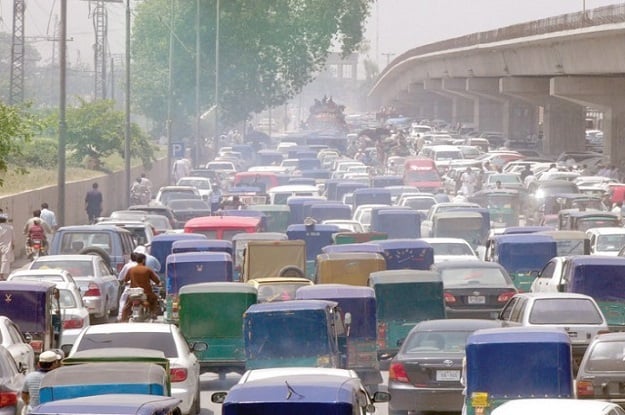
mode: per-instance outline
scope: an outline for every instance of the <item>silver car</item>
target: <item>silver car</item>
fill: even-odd
[[[196,415],[200,410],[200,364],[177,326],[172,324],[138,323],[111,323],[87,327],[80,333],[68,356],[80,351],[102,348],[133,348],[150,349],[162,351],[169,360],[170,364],[171,396],[182,400],[180,407],[183,414]],[[207,346],[199,343],[198,347]]]
[[[21,415],[24,407],[24,403],[21,397],[21,393],[24,383],[24,374],[19,369],[12,358],[10,353],[5,348],[0,346],[0,394],[2,405],[0,405],[0,415]]]
[[[35,269],[58,268],[67,270],[73,277],[80,290],[85,305],[93,318],[103,318],[109,315],[116,315],[118,310],[118,303],[120,292],[120,285],[116,276],[111,269],[100,256],[94,255],[50,255],[39,258],[28,265],[28,269]]]
[[[0,316],[0,343],[3,348],[7,349],[12,356],[18,367],[21,371],[29,372],[35,369],[35,355],[32,347],[28,344],[17,325],[9,318],[5,316]]]

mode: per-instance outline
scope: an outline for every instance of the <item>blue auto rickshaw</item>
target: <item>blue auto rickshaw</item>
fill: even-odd
[[[430,244],[424,241],[416,239],[390,239],[386,240],[372,241],[371,243],[381,246],[384,250],[383,255],[386,261],[386,266],[387,270],[399,270],[403,269],[426,270],[430,270],[434,262],[434,249]]]
[[[36,355],[52,348],[60,348],[61,334],[62,330],[61,311],[59,300],[59,292],[56,288],[54,283],[47,281],[34,281],[19,280],[17,281],[0,281],[0,314],[9,318],[18,326],[26,340],[28,340]]]
[[[377,244],[373,243],[352,243],[348,244],[329,245],[322,248],[322,252],[325,254],[335,253],[358,252],[367,252],[378,253],[383,255],[384,251],[383,247]]]
[[[346,335],[340,311],[336,302],[317,300],[291,300],[293,301],[270,302],[249,306],[243,317],[243,330],[245,343],[246,369],[301,366],[345,368],[346,362]]]
[[[167,256],[172,253],[172,246],[175,241],[188,240],[205,240],[209,239],[205,235],[197,233],[163,233],[155,236],[152,240],[149,253],[153,256],[160,262],[161,266],[158,274],[162,282],[164,280]]]
[[[186,240],[174,241],[172,245],[171,252],[173,254],[189,252],[221,252],[233,255],[233,242],[226,240],[210,240]]]
[[[567,258],[562,277],[562,286],[558,287],[560,291],[584,294],[592,297],[597,303],[605,317],[611,330],[620,331],[625,330],[625,261],[624,257],[579,255]]]
[[[352,218],[352,211],[351,206],[342,203],[332,202],[326,202],[328,203],[317,204],[310,206],[310,211],[308,215],[320,223],[326,220],[331,220],[335,219],[338,220],[342,219],[349,220]]]
[[[107,393],[97,395],[54,401],[39,405],[32,409],[30,414],[35,415],[74,415],[80,413],[84,414],[101,415],[119,414],[130,415],[157,415],[170,414],[174,415],[180,413],[179,405],[181,401],[180,399],[167,396],[160,396],[140,394],[115,394]]]
[[[338,303],[347,331],[347,368],[356,371],[365,385],[377,385],[383,382],[380,370],[377,354],[376,338],[377,334],[376,321],[376,302],[374,289],[367,287],[362,287],[340,284],[319,284],[299,288],[296,293],[296,299],[303,300],[309,300],[313,299],[334,301]]]
[[[353,203],[354,209],[361,205],[370,204],[378,204],[391,205],[391,191],[387,189],[381,188],[364,188],[360,189],[353,190]]]
[[[316,181],[314,178],[298,177],[291,177],[288,182],[288,185],[301,185],[314,186],[316,185]]]
[[[549,226],[514,226],[510,227],[505,227],[501,234],[505,235],[516,234],[528,234],[541,232],[552,231],[557,230],[553,227]]]
[[[337,187],[339,183],[341,183],[345,182],[344,180],[340,179],[328,179],[330,180],[326,180],[324,184],[325,188],[324,195],[328,201],[340,201],[337,197]]]
[[[477,330],[468,337],[466,347],[466,367],[463,376],[466,390],[463,414],[472,415],[488,415],[496,408],[508,400],[526,398],[570,398],[574,397],[573,380],[573,366],[571,356],[571,342],[568,335],[564,330],[553,328],[518,327],[520,328],[498,328]]]
[[[402,270],[371,272],[369,279],[369,286],[373,288],[376,296],[378,356],[382,359],[392,358],[399,350],[401,344],[413,327],[420,321],[446,318],[443,283],[439,274],[432,271]]]
[[[322,203],[326,200],[320,197],[308,196],[290,196],[287,201],[287,205],[290,211],[288,224],[290,225],[303,223],[305,218],[304,213],[304,202]]]
[[[518,290],[522,292],[528,292],[535,277],[538,273],[553,257],[557,256],[557,243],[551,236],[535,234],[515,234],[511,235],[499,235],[495,236],[489,240],[489,244],[486,249],[487,256],[487,260],[491,260],[500,264],[504,267],[510,276]]]
[[[376,188],[384,188],[390,186],[404,186],[404,181],[402,176],[397,176],[383,175],[381,176],[373,176],[371,179],[371,187]]]
[[[264,149],[257,152],[258,166],[264,166],[279,165],[285,159],[282,153],[278,151]]]
[[[188,253],[171,254],[167,257],[166,264],[166,319],[170,322],[177,322],[178,318],[179,306],[178,295],[181,288],[186,285],[207,282],[233,282],[233,269],[232,258],[229,254],[221,252],[190,252]]]
[[[398,207],[390,208],[373,208],[371,214],[371,222],[370,231],[375,232],[387,233],[388,239],[421,238],[421,217],[418,211],[409,208],[401,209]]]
[[[299,224],[289,225],[286,232],[289,240],[303,240],[306,244],[306,275],[310,278],[314,278],[316,265],[316,257],[322,252],[322,248],[333,243],[333,235],[339,232],[340,228],[336,225],[310,224],[312,225]]]
[[[362,189],[369,188],[369,186],[363,183],[359,182],[350,182],[342,181],[336,185],[336,198],[335,200],[339,201],[343,201],[343,196],[347,194],[352,193],[358,189]]]
[[[249,209],[263,212],[266,220],[266,232],[285,232],[288,225],[290,210],[288,206],[282,205],[249,205]]]

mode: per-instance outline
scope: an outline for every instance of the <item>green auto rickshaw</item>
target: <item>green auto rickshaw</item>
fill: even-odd
[[[208,347],[204,350],[195,352],[200,364],[200,372],[216,372],[223,379],[226,373],[233,371],[241,373],[245,370],[245,360],[244,341],[242,332],[243,314],[248,307],[257,302],[257,289],[251,285],[233,282],[210,282],[185,285],[180,289],[179,296],[180,307],[179,314],[179,324],[181,331],[185,338],[190,344],[199,343],[206,343]]]
[[[521,209],[521,199],[519,191],[511,189],[487,189],[476,192],[470,197],[470,201],[478,204],[484,208],[489,209],[491,221],[494,227],[506,227],[519,225],[519,217]]]
[[[385,360],[393,357],[398,351],[409,331],[420,321],[446,318],[443,284],[441,277],[437,272],[417,270],[389,270],[370,273],[369,286],[373,288],[376,294],[378,357]]]
[[[288,206],[284,205],[277,205],[266,204],[262,205],[251,205],[246,209],[263,212],[266,218],[266,232],[276,232],[285,233],[289,224],[289,220],[290,210]]]

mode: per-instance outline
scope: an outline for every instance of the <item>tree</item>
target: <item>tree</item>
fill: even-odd
[[[115,110],[113,101],[101,100],[90,102],[80,99],[80,106],[67,109],[66,119],[67,129],[67,146],[75,160],[80,161],[87,159],[92,160],[96,166],[100,166],[102,159],[115,153],[124,156],[125,130],[125,118],[123,112]],[[134,123],[131,127],[131,156],[140,158],[145,166],[149,167],[154,159],[154,148],[147,135]]]
[[[27,111],[25,107],[10,106],[0,103],[0,171],[6,172],[8,167],[7,162],[9,158],[20,156],[23,145],[31,140],[34,135],[40,128],[40,124],[38,119]],[[4,181],[0,175],[0,186]],[[21,171],[26,171],[22,167]]]
[[[374,0],[230,0],[220,2],[219,76],[219,97],[220,117],[223,123],[230,124],[246,119],[250,113],[282,104],[300,92],[324,66],[327,55],[334,46],[346,55],[356,50],[363,39],[364,23]],[[173,68],[172,72],[175,108],[178,120],[186,120],[195,113],[195,28],[196,7],[195,1],[155,0],[138,4],[133,34],[133,91],[138,107],[153,120],[166,120],[170,23],[169,15],[170,1],[175,1]],[[201,50],[201,106],[204,111],[214,105],[215,55],[215,0],[201,0],[200,24]]]

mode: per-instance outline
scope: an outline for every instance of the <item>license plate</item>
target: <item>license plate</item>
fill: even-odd
[[[436,373],[436,380],[439,381],[459,381],[460,379],[460,371],[458,370],[437,370]]]
[[[485,304],[486,300],[485,296],[468,296],[468,304]]]
[[[569,337],[574,338],[576,338],[578,334],[576,333],[578,332],[574,332],[570,331],[568,333]]]

